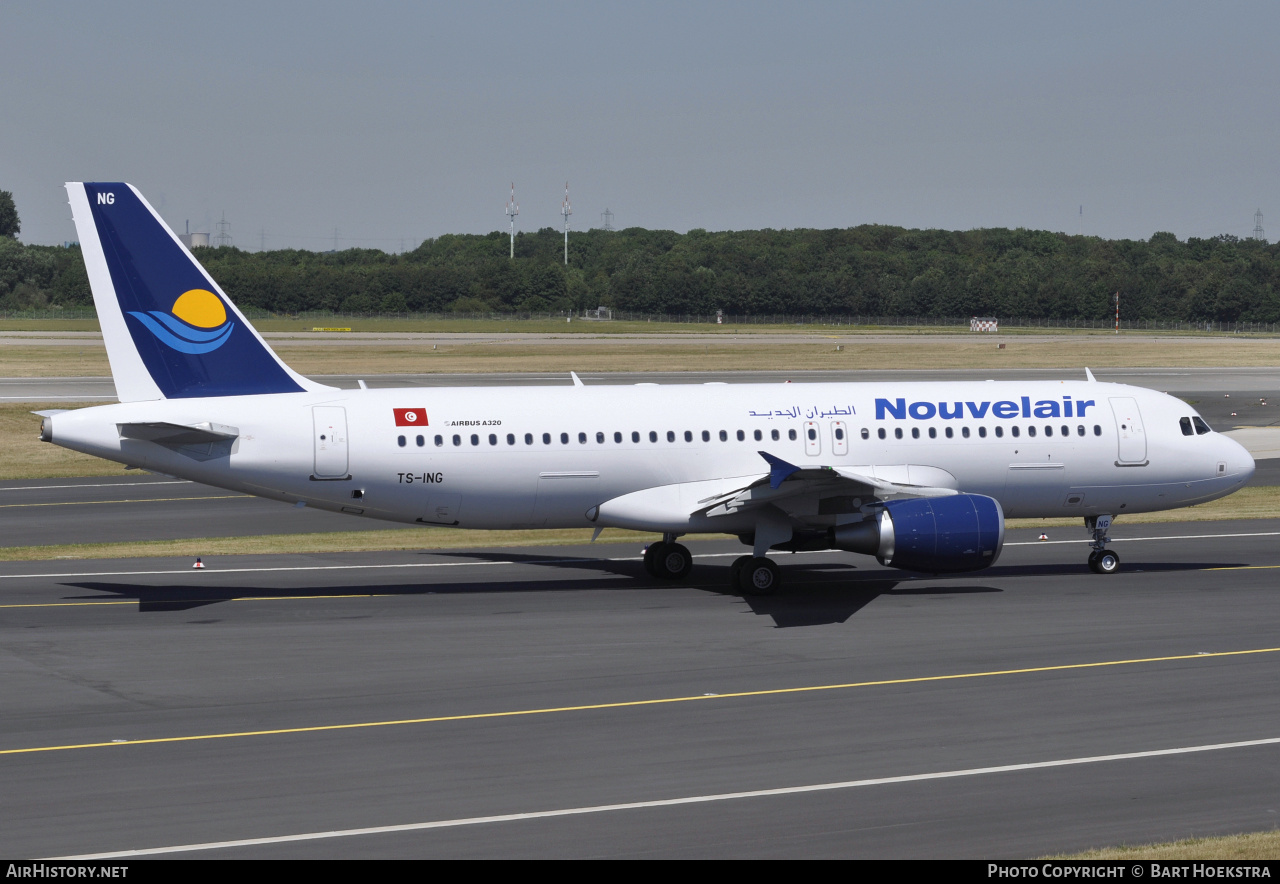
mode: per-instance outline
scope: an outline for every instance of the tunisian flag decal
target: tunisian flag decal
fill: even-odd
[[[396,426],[424,426],[428,425],[428,417],[424,408],[394,408],[394,413]]]

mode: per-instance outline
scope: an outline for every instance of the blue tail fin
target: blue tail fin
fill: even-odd
[[[294,392],[327,389],[294,373],[281,361],[136,189],[125,183],[74,183],[66,185],[120,401]]]

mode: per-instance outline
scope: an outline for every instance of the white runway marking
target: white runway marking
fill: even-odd
[[[442,568],[477,566],[500,566],[532,564],[528,561],[506,560],[490,561],[432,562],[417,562],[386,564],[360,564],[220,568],[207,566],[200,573],[188,568],[153,570],[1,574],[0,579],[59,578],[73,578],[119,576],[149,576],[206,573],[253,573]],[[1280,536],[1280,532],[1183,535],[1113,539],[1112,543],[1130,543],[1152,541]],[[598,561],[640,561],[641,556],[604,558],[576,557],[543,560],[532,563],[542,565],[576,563]],[[1031,541],[1007,544],[1006,546],[1059,544],[1064,543],[1084,543],[1088,540],[1073,541]],[[695,554],[694,559],[720,558],[741,556],[742,552]],[[800,552],[795,555],[814,555],[834,552],[830,550]]]
[[[397,833],[635,810],[851,789],[866,787],[951,779],[1119,761],[1144,759],[1279,744],[1280,737],[1262,739],[1063,759],[1016,764],[758,790],[692,796],[677,798],[432,821],[407,824],[350,829],[120,851],[54,858],[58,861],[109,859],[267,845],[368,835]]]
[[[23,490],[38,490],[76,488],[120,487],[162,485],[177,484],[195,484],[187,480],[164,480],[160,481],[129,482],[84,484],[54,485],[19,486],[11,487],[0,487],[0,492]]]

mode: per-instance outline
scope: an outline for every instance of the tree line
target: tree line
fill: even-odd
[[[509,259],[507,233],[440,236],[403,255],[361,248],[322,253],[300,250],[249,252],[232,247],[195,249],[196,256],[238,305],[283,314],[317,310],[351,314],[420,312],[513,313],[575,312],[601,305],[642,314],[823,315],[961,316],[980,315],[1098,320],[1111,315],[1114,293],[1119,290],[1126,319],[1280,322],[1280,246],[1228,235],[1179,241],[1172,233],[1157,233],[1148,240],[1113,240],[1026,229],[920,230],[865,224],[851,229],[726,231],[594,230],[570,234],[568,267],[563,264],[563,233],[552,228],[516,235],[514,260]],[[91,298],[78,247],[30,246],[0,235],[0,311],[91,305]]]

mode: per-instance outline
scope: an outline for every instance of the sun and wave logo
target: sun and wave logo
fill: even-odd
[[[228,321],[226,309],[220,299],[211,292],[203,289],[192,289],[183,293],[175,302],[169,313],[156,310],[144,312],[129,311],[129,315],[138,320],[160,341],[174,350],[188,354],[205,354],[218,349],[229,339],[235,326],[234,322]]]

